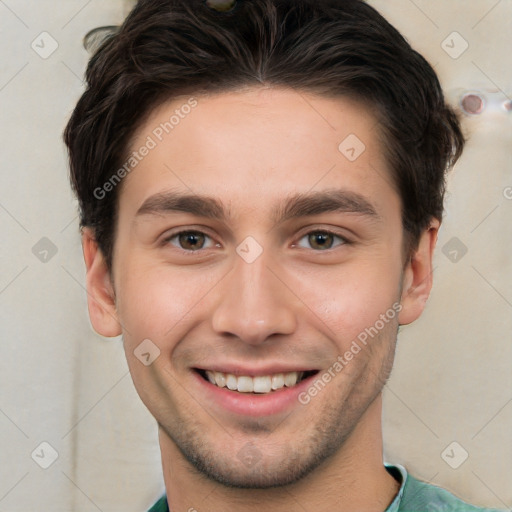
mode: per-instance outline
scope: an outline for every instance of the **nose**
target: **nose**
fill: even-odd
[[[234,267],[222,282],[222,286],[218,291],[218,299],[212,320],[212,327],[217,334],[225,336],[233,336],[250,345],[258,345],[264,343],[270,336],[278,334],[286,335],[294,332],[297,325],[297,317],[294,308],[297,302],[292,292],[282,280],[278,278],[279,272],[266,255],[266,250],[254,261],[249,263],[238,257],[235,261]]]

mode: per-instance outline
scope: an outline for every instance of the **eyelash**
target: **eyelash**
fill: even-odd
[[[300,237],[299,241],[312,234],[324,234],[331,235],[341,240],[343,242],[335,246],[327,249],[319,250],[311,249],[315,252],[321,253],[330,252],[339,247],[345,245],[349,245],[353,243],[341,234],[327,229],[315,229],[317,230],[312,230],[304,234]],[[184,230],[170,234],[164,239],[162,243],[164,246],[170,243],[175,238],[183,234],[203,235],[208,238],[213,239],[208,234],[197,230]],[[199,253],[205,250],[204,248],[193,250],[183,249],[180,247],[175,247],[180,251],[191,254],[195,253]]]

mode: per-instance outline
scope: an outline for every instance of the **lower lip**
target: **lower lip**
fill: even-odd
[[[293,407],[301,404],[298,397],[300,393],[305,391],[310,386],[312,381],[319,373],[314,374],[303,380],[298,384],[292,387],[284,387],[278,390],[267,393],[258,394],[252,393],[244,393],[230,390],[227,388],[221,388],[204,379],[195,369],[193,373],[196,380],[200,387],[201,392],[205,397],[208,403],[212,402],[226,410],[239,415],[254,417],[269,416],[285,412]]]

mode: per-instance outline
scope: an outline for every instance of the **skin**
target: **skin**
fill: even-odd
[[[86,264],[89,314],[95,331],[107,337],[122,334],[127,360],[137,392],[158,423],[165,484],[172,511],[202,510],[275,511],[384,511],[398,491],[399,485],[387,472],[382,464],[381,391],[391,369],[398,327],[413,322],[422,313],[432,285],[432,257],[440,222],[434,218],[408,261],[401,261],[403,236],[399,196],[392,185],[379,137],[379,124],[367,106],[345,98],[328,98],[282,88],[259,87],[198,97],[198,105],[123,179],[111,276],[90,229],[83,229],[83,251]],[[403,308],[306,406],[298,403],[288,412],[261,417],[243,417],[214,406],[205,399],[191,369],[229,360],[247,365],[281,361],[326,371],[364,329],[370,327],[397,301]],[[330,212],[274,223],[272,209],[292,194],[318,192],[331,188],[360,194],[376,209],[376,217],[350,212]],[[231,215],[224,221],[178,212],[137,215],[137,210],[151,195],[170,190],[216,197]],[[131,142],[131,151],[140,147],[158,124],[169,118],[187,100],[180,98],[162,105],[149,115]],[[351,163],[337,148],[351,132],[364,142],[366,150]],[[150,339],[160,349],[160,357],[146,367],[133,354],[143,339]],[[256,260],[248,264],[235,250],[247,236],[252,236],[264,250]],[[237,455],[249,442],[261,459],[252,466],[245,465]],[[179,231],[194,230],[206,234],[191,245],[187,238],[169,237]],[[327,229],[350,241],[327,237],[327,250],[312,234]]]

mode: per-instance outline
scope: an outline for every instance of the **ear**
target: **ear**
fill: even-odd
[[[404,270],[402,287],[401,302],[402,308],[399,314],[398,319],[400,325],[406,325],[411,323],[417,319],[423,311],[431,290],[433,281],[432,268],[432,262],[433,254],[437,239],[440,222],[438,219],[432,219],[429,226],[421,235],[417,249],[412,255]]]
[[[109,272],[103,255],[97,244],[93,232],[90,228],[83,228],[82,233],[82,248],[87,271],[86,278],[87,297],[89,314],[92,325],[95,331],[99,334],[106,337],[114,337],[120,335],[122,332],[121,326],[118,320],[115,302],[115,293],[111,281]]]

